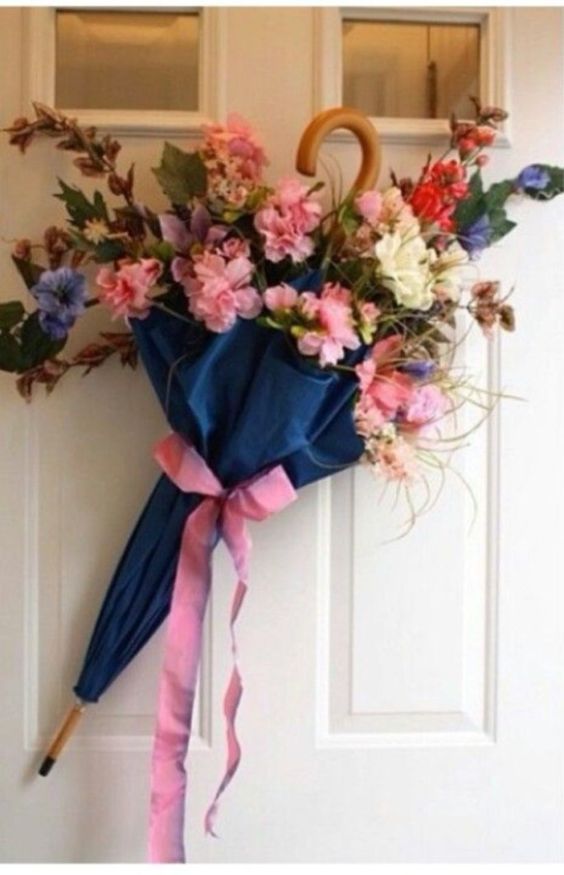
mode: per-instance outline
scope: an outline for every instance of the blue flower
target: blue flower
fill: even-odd
[[[436,366],[434,362],[429,360],[420,360],[416,361],[405,362],[401,365],[400,370],[410,375],[415,379],[424,380],[431,376],[434,371]]]
[[[83,275],[67,267],[61,267],[55,270],[47,270],[42,273],[38,283],[30,290],[38,305],[40,325],[43,331],[53,339],[64,339],[78,317],[84,312],[87,293],[86,280]]]
[[[488,215],[484,214],[471,224],[459,232],[459,241],[462,247],[473,257],[478,255],[489,245],[491,237],[491,227]]]
[[[527,189],[542,190],[547,187],[550,181],[550,176],[546,169],[539,165],[529,165],[523,169],[515,180],[515,184],[518,189]]]

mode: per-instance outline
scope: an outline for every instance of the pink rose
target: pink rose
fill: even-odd
[[[162,272],[162,265],[157,259],[149,258],[134,262],[122,263],[116,273],[108,267],[100,268],[96,278],[96,283],[99,289],[99,299],[113,312],[113,319],[119,316],[143,318],[148,315],[150,304],[149,293],[151,289],[157,282]]]
[[[204,322],[210,331],[223,332],[231,328],[238,316],[245,318],[255,318],[262,309],[262,299],[250,282],[254,266],[247,258],[240,256],[227,262],[221,255],[205,252],[202,257],[195,262],[193,270],[195,275],[185,280],[185,287],[189,300],[189,309],[196,318]]]
[[[292,178],[284,178],[279,182],[274,194],[270,196],[266,204],[255,216],[255,227],[263,237],[265,242],[265,253],[268,260],[276,263],[288,256],[297,264],[310,256],[313,250],[313,242],[308,235],[319,225],[321,217],[321,204],[308,194],[308,189],[297,180]]]
[[[268,288],[264,294],[264,301],[268,309],[272,311],[289,310],[295,306],[298,300],[298,294],[296,290],[287,284],[282,284],[277,286]]]
[[[367,190],[355,198],[355,206],[359,213],[368,224],[374,227],[379,223],[383,204],[381,193],[375,190]]]

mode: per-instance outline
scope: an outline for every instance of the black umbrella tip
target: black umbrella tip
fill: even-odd
[[[39,770],[39,775],[43,776],[47,776],[50,772],[53,766],[56,762],[55,758],[49,755],[47,755],[44,759]]]

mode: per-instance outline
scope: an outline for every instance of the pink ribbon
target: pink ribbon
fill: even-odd
[[[184,862],[184,817],[186,790],[186,773],[184,763],[188,749],[201,649],[203,621],[211,584],[211,555],[219,536],[224,539],[239,577],[231,606],[230,627],[232,641],[233,669],[224,697],[224,711],[227,735],[227,757],[226,770],[204,820],[206,833],[214,835],[213,826],[219,798],[231,780],[239,764],[241,751],[235,728],[235,719],[242,692],[241,677],[237,666],[234,625],[246,592],[251,544],[245,520],[261,520],[284,507],[296,498],[296,493],[281,465],[229,490],[224,489],[197,451],[177,434],[171,434],[156,446],[155,457],[167,475],[182,491],[204,495],[203,500],[187,518],[183,533],[166,634],[164,662],[160,676],[157,721],[152,754],[149,858],[150,862]]]

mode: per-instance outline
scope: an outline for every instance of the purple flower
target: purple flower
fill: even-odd
[[[476,257],[489,245],[491,236],[491,227],[488,215],[484,214],[471,224],[459,232],[459,241],[462,247],[469,253],[471,257]]]
[[[191,214],[189,224],[174,214],[166,213],[159,216],[159,222],[163,240],[170,243],[177,252],[186,252],[195,243],[200,243],[204,245],[218,243],[225,237],[229,229],[222,225],[213,225],[211,217],[207,209],[200,203]]]
[[[401,365],[399,369],[403,372],[408,374],[415,379],[424,380],[432,375],[436,367],[435,362],[428,360],[413,360],[415,361],[406,362]]]
[[[542,190],[547,187],[550,181],[550,176],[546,169],[539,165],[529,165],[523,169],[515,180],[515,184],[518,189],[527,189]]]
[[[31,293],[37,302],[39,313],[39,322],[42,330],[52,338],[58,340],[64,338],[78,317],[84,312],[87,293],[86,280],[83,275],[67,267],[61,267],[53,271],[49,270],[43,272],[37,284],[30,289]]]

